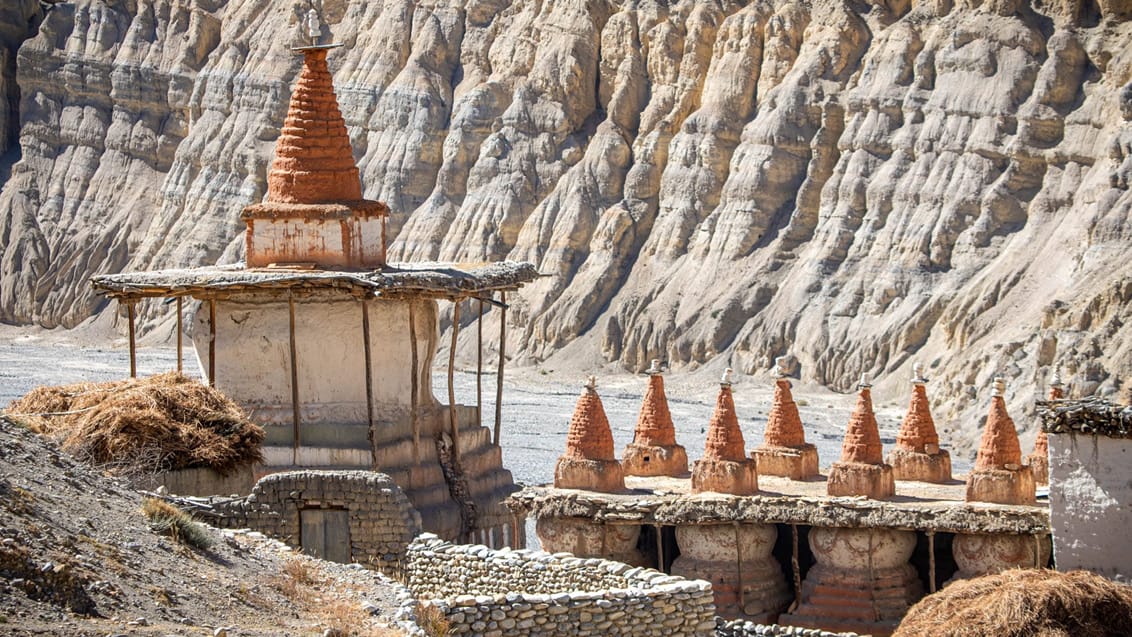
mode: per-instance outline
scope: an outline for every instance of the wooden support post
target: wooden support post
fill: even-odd
[[[482,382],[483,360],[483,324],[484,304],[482,299],[478,299],[477,338],[477,368],[476,377],[477,407],[477,417],[478,425],[482,427]]]
[[[493,442],[497,447],[500,443],[502,398],[503,390],[503,381],[506,345],[506,292],[500,291],[500,326],[499,355],[497,371],[497,380],[495,410],[495,416],[493,436]]]
[[[739,522],[733,522],[736,551],[737,584],[739,600],[739,613],[742,615],[746,614],[745,594],[743,582],[742,560],[741,556],[742,548],[740,541]]]
[[[177,333],[177,370],[179,373],[183,372],[183,296],[176,297],[177,313],[176,327]]]
[[[136,299],[127,299],[125,302],[127,307],[128,321],[129,354],[130,370],[130,378],[137,378],[136,353]]]
[[[935,593],[937,589],[936,580],[936,565],[934,539],[935,532],[932,530],[927,530],[926,533],[928,539],[929,559],[929,585],[930,593]]]
[[[1034,569],[1040,569],[1044,567],[1040,560],[1041,555],[1040,536],[1036,533],[1032,535],[1034,542]]]
[[[418,409],[419,375],[418,346],[415,325],[415,315],[414,308],[416,303],[415,299],[410,299],[408,309],[411,358],[411,401],[410,414],[413,437],[413,450],[414,464],[420,466],[420,430]]]
[[[208,382],[210,387],[215,387],[216,383],[216,366],[215,362],[216,356],[216,302],[215,298],[209,298],[209,345]]]
[[[362,310],[362,330],[365,373],[368,430],[367,437],[370,446],[372,466],[375,471],[378,467],[375,439],[373,395],[372,358],[370,335],[369,300],[368,296],[361,300]]]
[[[298,370],[295,307],[293,293],[288,293],[289,315],[289,337],[290,359],[291,392],[293,415],[293,464],[298,464],[297,453],[301,443],[300,426],[301,421],[299,392],[298,387]]]
[[[792,613],[799,607],[801,600],[801,577],[799,559],[799,536],[796,524],[791,524],[792,536],[792,555],[791,559],[795,598],[787,612]]]
[[[664,546],[663,537],[663,527],[658,524],[654,525],[657,538],[657,551],[658,559],[657,570],[665,573],[665,566]]]
[[[460,299],[456,298],[453,303],[452,332],[447,373],[450,435],[452,439],[453,459],[458,464],[460,460],[460,451],[458,421],[456,410],[454,387],[454,368],[460,317]]]

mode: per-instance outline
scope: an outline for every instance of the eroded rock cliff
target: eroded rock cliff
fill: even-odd
[[[1122,0],[713,0],[324,0],[315,3],[340,49],[330,57],[368,198],[385,200],[394,211],[392,259],[525,259],[550,276],[524,290],[509,317],[516,356],[544,360],[583,334],[609,360],[640,371],[655,357],[685,368],[722,356],[740,371],[757,372],[787,350],[797,356],[803,378],[847,390],[862,371],[904,379],[914,357],[928,362],[954,415],[975,408],[972,391],[998,372],[1016,379],[1014,401],[1027,402],[1058,359],[1080,391],[1113,391],[1132,374],[1132,224],[1132,21],[1132,7]],[[71,326],[104,308],[85,282],[94,272],[191,265],[239,258],[240,207],[263,196],[267,167],[298,61],[291,53],[308,3],[297,0],[79,0],[55,7],[18,55],[22,158],[0,194],[0,320]]]

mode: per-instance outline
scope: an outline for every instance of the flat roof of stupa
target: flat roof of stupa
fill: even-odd
[[[1048,506],[1006,505],[964,501],[965,484],[959,480],[938,484],[910,481],[896,481],[896,497],[884,501],[860,497],[833,497],[826,495],[825,476],[800,482],[779,476],[759,475],[759,493],[750,497],[713,493],[691,494],[689,478],[625,476],[626,492],[608,493],[543,486],[526,487],[504,502],[516,513],[551,518],[571,517],[586,518],[609,524],[674,525],[700,525],[740,523],[779,523],[826,527],[861,528],[885,528],[952,533],[1023,534],[1048,534],[1050,530]]]
[[[248,269],[242,264],[98,275],[91,278],[91,285],[98,291],[112,298],[174,297],[185,296],[205,297],[234,292],[261,292],[306,290],[341,291],[352,294],[385,297],[408,296],[443,298],[456,298],[516,289],[540,276],[534,265],[524,262],[504,261],[494,263],[464,264],[431,262],[409,263],[391,263],[377,270],[355,271],[324,270],[302,264]]]

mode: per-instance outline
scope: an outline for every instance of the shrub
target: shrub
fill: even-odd
[[[203,550],[210,548],[212,544],[212,538],[203,526],[193,520],[189,514],[166,502],[156,498],[148,497],[143,502],[142,510],[149,521],[151,529],[158,533],[169,536],[176,542]]]

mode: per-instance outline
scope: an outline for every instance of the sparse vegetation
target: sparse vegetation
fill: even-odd
[[[284,563],[279,574],[270,580],[271,585],[300,609],[313,613],[319,617],[322,625],[330,634],[366,637],[390,637],[404,634],[398,630],[374,625],[369,614],[362,606],[360,599],[361,591],[348,588],[326,576],[316,563],[306,558],[297,556]]]
[[[416,610],[418,624],[425,632],[430,637],[445,637],[449,634],[450,628],[450,624],[440,609],[433,605],[422,602],[418,602]]]
[[[204,527],[192,519],[190,515],[170,504],[159,499],[150,497],[143,501],[142,511],[149,521],[151,527],[155,532],[169,536],[176,542],[203,550],[210,548],[212,544],[212,538]]]

